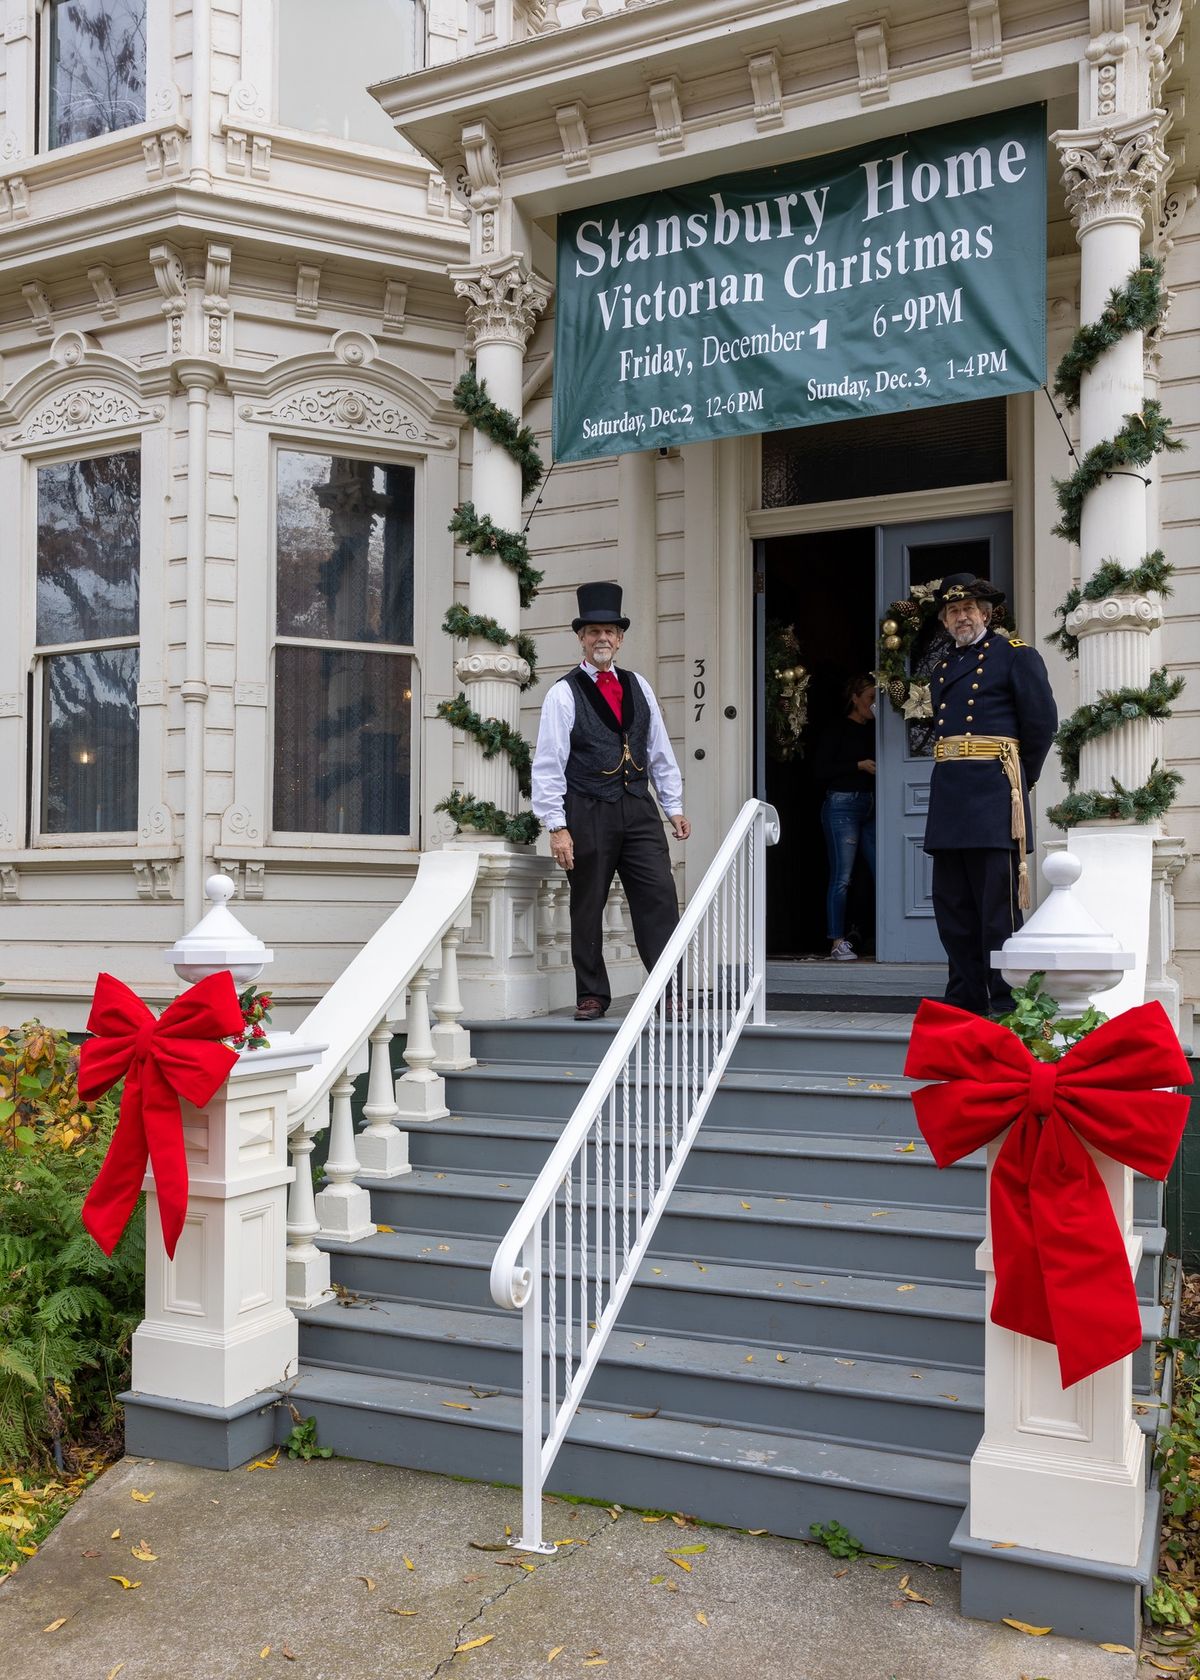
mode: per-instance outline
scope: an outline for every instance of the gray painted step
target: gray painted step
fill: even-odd
[[[978,1369],[982,1366],[983,1296],[982,1285],[900,1284],[886,1280],[719,1262],[699,1263],[662,1257],[642,1263],[619,1321],[623,1327],[827,1352],[838,1355]],[[492,1304],[487,1282],[496,1244],[476,1238],[423,1236],[395,1232],[344,1244],[322,1237],[318,1245],[330,1252],[334,1279],[360,1295],[486,1309]]]
[[[978,1373],[901,1365],[774,1349],[755,1343],[718,1343],[646,1332],[637,1336],[619,1330],[614,1333],[588,1387],[588,1405],[659,1411],[663,1415],[870,1444],[886,1441],[899,1450],[970,1456],[982,1429],[982,1376]],[[359,1369],[520,1393],[521,1386],[521,1321],[518,1314],[457,1312],[450,1330],[444,1309],[382,1300],[367,1310],[330,1303],[300,1313],[302,1359],[307,1365]]]
[[[807,1268],[820,1265],[834,1271],[968,1284],[978,1282],[974,1256],[983,1235],[983,1212],[883,1207],[793,1197],[675,1189],[653,1238],[651,1253],[689,1258],[734,1260],[767,1265]],[[416,1170],[391,1183],[372,1186],[373,1218],[406,1231],[501,1238],[519,1212],[533,1181],[516,1175],[503,1179],[461,1172],[439,1174]],[[594,1244],[598,1238],[607,1253],[611,1240],[608,1188],[588,1182],[589,1220]],[[618,1245],[623,1202],[618,1186],[616,1220]]]
[[[622,1413],[586,1407],[577,1417],[549,1477],[550,1490],[591,1494],[601,1487],[606,1498],[632,1506],[686,1510],[709,1521],[806,1538],[812,1522],[842,1521],[870,1550],[950,1564],[949,1539],[967,1500],[968,1466],[960,1461],[671,1419],[632,1419]],[[305,1415],[315,1416],[320,1440],[342,1455],[489,1480],[516,1482],[520,1473],[520,1401],[503,1394],[480,1399],[462,1387],[303,1366],[289,1396]],[[278,1428],[285,1434],[289,1421],[281,1415]]]

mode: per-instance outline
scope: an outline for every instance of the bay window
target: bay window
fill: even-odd
[[[414,468],[283,447],[276,453],[276,635],[274,661],[273,830],[277,832],[399,837],[411,833],[414,580]]]
[[[146,121],[146,0],[50,0],[43,8],[41,23],[43,146],[51,150]]]
[[[140,519],[141,480],[138,450],[41,465],[37,471],[36,637],[35,667],[40,715],[39,832],[43,835],[129,835],[137,827]]]

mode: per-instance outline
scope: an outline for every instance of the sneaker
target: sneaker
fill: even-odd
[[[828,960],[840,961],[857,960],[857,954],[846,939],[841,939],[834,946],[829,955]]]

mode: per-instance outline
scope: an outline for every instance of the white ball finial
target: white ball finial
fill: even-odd
[[[200,922],[165,954],[182,980],[193,983],[213,973],[228,970],[238,985],[245,985],[258,978],[266,964],[273,960],[273,953],[241,924],[227,906],[236,890],[236,881],[222,873],[216,873],[207,879],[204,890],[212,905]]]
[[[236,889],[236,884],[232,878],[223,874],[214,874],[205,881],[205,889],[206,897],[214,903],[224,905],[234,896]]]
[[[1068,851],[1064,850],[1049,854],[1043,863],[1042,870],[1045,879],[1052,888],[1059,890],[1070,888],[1079,878],[1082,872],[1082,860]]]

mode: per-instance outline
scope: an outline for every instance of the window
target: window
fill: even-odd
[[[336,28],[330,26],[330,0],[278,0],[278,88],[279,122],[286,126],[347,141],[357,141],[387,148],[408,149],[388,117],[366,90],[370,83],[423,67],[425,56],[425,9],[423,0],[338,0]]]
[[[276,615],[273,828],[285,832],[393,836],[411,832],[414,468],[281,448],[276,457]]]
[[[146,0],[51,0],[42,13],[43,93],[46,149],[53,149],[113,132],[146,120]]]
[[[137,825],[140,505],[140,454],[131,451],[41,466],[37,475],[36,669],[39,684],[41,737],[39,829],[43,835],[129,833]]]

